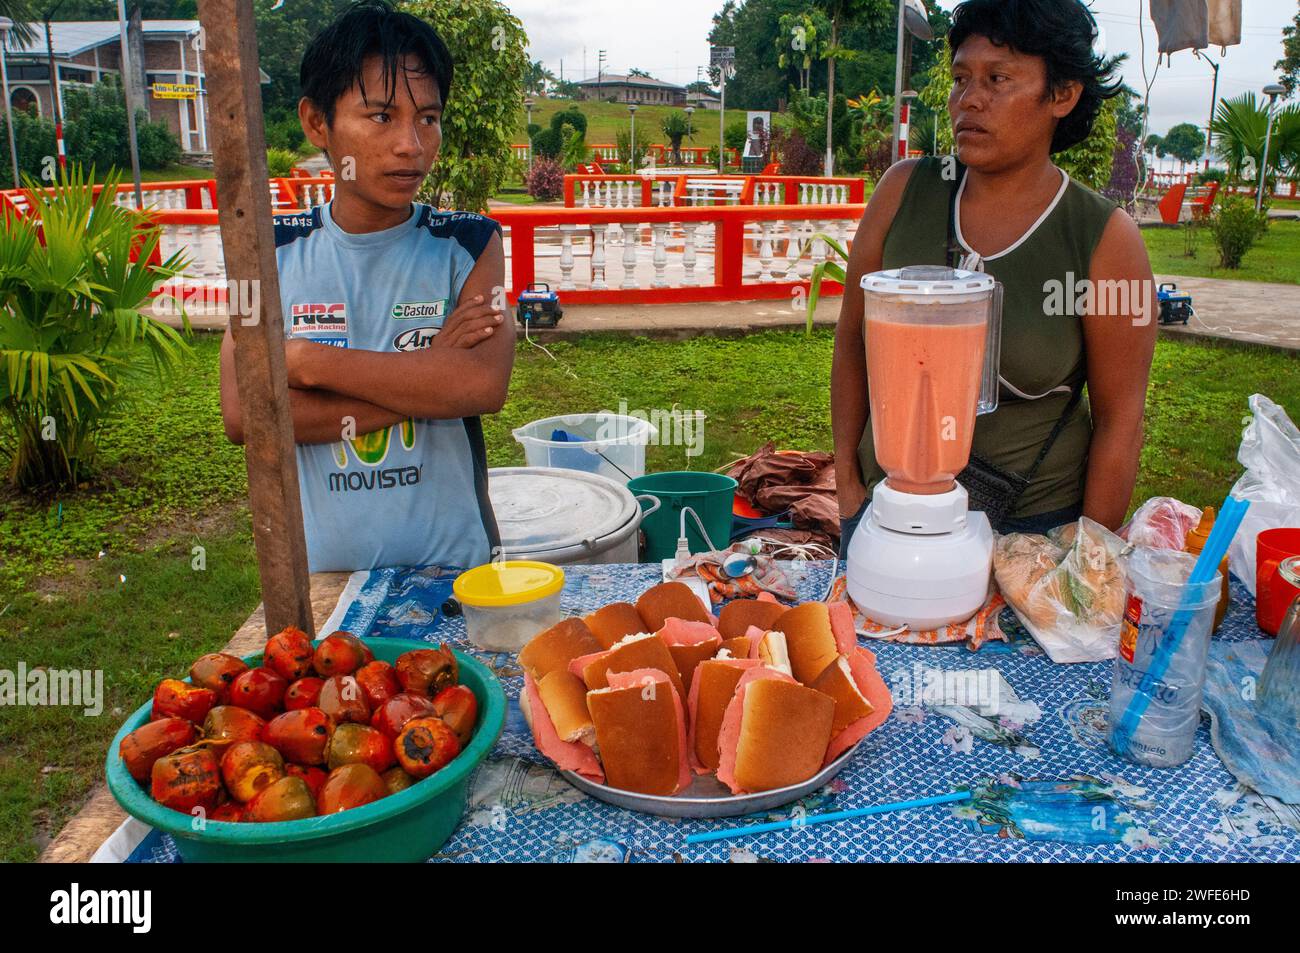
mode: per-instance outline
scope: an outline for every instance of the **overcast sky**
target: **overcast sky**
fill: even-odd
[[[623,73],[635,66],[661,79],[684,85],[696,79],[698,67],[708,63],[707,37],[714,13],[721,8],[722,0],[566,0],[506,0],[508,6],[522,20],[531,42],[531,54],[559,76],[562,61],[566,80],[595,74],[597,50],[606,49],[608,71]],[[1257,92],[1274,78],[1273,64],[1281,57],[1281,29],[1295,17],[1298,0],[1244,0],[1242,44],[1226,51],[1219,74],[1219,97],[1231,97],[1252,89]],[[1172,66],[1161,66],[1151,91],[1152,130],[1163,134],[1174,124],[1185,121],[1204,126],[1209,111],[1212,69],[1188,50],[1174,55]],[[1127,83],[1140,92],[1146,87],[1142,76],[1138,11],[1141,6],[1147,47],[1146,64],[1149,78],[1155,65],[1155,32],[1144,0],[1094,0],[1089,4],[1103,30],[1107,50],[1130,54],[1124,70]],[[939,0],[944,9],[952,9],[957,0]],[[1217,47],[1208,53],[1218,59]]]

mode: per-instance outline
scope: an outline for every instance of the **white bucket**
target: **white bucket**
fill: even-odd
[[[645,474],[645,446],[658,435],[657,427],[640,418],[610,413],[560,415],[535,421],[511,431],[513,436],[524,448],[526,464],[530,467],[558,468],[596,474],[624,484],[629,480]],[[573,436],[583,438],[580,442],[551,440],[554,430],[562,430]]]
[[[638,563],[638,531],[642,515],[638,502],[621,481],[567,469],[524,467],[520,468],[493,468],[489,470],[489,495],[500,533],[504,558],[534,560],[560,565],[581,564]]]

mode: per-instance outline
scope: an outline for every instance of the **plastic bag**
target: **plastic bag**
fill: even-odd
[[[1033,637],[1055,663],[1097,661],[1115,657],[1123,609],[1126,578],[1120,557],[1128,544],[1101,525],[1083,516],[1076,522],[1054,529],[1047,537],[1035,534],[1011,534],[997,538],[994,551],[994,573],[1001,593]]]
[[[1128,523],[1120,529],[1119,536],[1133,545],[1155,549],[1184,550],[1187,533],[1196,527],[1201,517],[1201,510],[1171,497],[1153,497],[1139,506]]]
[[[1248,500],[1251,504],[1229,548],[1229,561],[1233,571],[1254,596],[1256,587],[1256,538],[1262,530],[1284,526],[1300,526],[1300,432],[1281,406],[1259,393],[1248,398],[1252,416],[1244,430],[1237,459],[1246,469],[1231,491],[1234,496]]]

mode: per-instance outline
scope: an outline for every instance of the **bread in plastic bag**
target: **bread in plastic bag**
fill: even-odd
[[[1262,530],[1284,526],[1300,526],[1300,432],[1281,406],[1260,393],[1249,397],[1251,417],[1244,430],[1237,460],[1247,469],[1231,490],[1232,495],[1250,501],[1250,506],[1228,550],[1230,567],[1252,594],[1256,595],[1256,538]]]
[[[1035,639],[1054,662],[1101,661],[1115,656],[1123,610],[1126,580],[1121,557],[1127,546],[1124,540],[1089,518],[1081,517],[1077,522],[1053,529],[1049,535],[1013,534],[997,537],[994,550],[994,573],[1001,593]]]
[[[1171,497],[1153,497],[1140,505],[1131,518],[1119,531],[1120,538],[1135,546],[1157,549],[1180,551],[1184,549],[1188,532],[1196,527],[1201,517],[1201,510]]]

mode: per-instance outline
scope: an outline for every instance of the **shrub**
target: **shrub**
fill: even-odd
[[[180,144],[163,122],[144,122],[137,124],[137,147],[141,167],[147,169],[162,169],[179,162],[181,155]]]
[[[286,177],[290,175],[297,160],[296,154],[292,151],[286,149],[273,147],[267,150],[267,160],[268,174],[272,177]]]
[[[552,128],[546,128],[537,133],[531,140],[534,158],[557,159],[563,147],[563,140],[560,132]]]
[[[778,127],[773,129],[771,137],[772,154],[780,161],[781,175],[810,175],[819,174],[823,167],[823,157],[812,148],[798,131],[788,130]]]
[[[10,480],[25,490],[51,490],[83,481],[93,469],[97,438],[105,424],[125,409],[132,395],[131,382],[141,374],[154,373],[163,378],[189,350],[179,333],[146,313],[149,293],[157,281],[176,275],[184,263],[179,253],[157,267],[147,264],[162,232],[133,210],[114,204],[118,176],[109,175],[97,200],[91,182],[73,166],[65,180],[49,192],[34,193],[34,217],[0,216],[0,347],[0,410],[5,426],[0,429],[0,452]]]
[[[538,201],[551,201],[563,195],[564,181],[564,168],[555,158],[535,158],[531,170],[526,177],[527,192]]]
[[[15,111],[13,115],[20,174],[26,174],[39,179],[42,175],[46,157],[53,157],[56,153],[55,127],[52,122],[25,111]],[[8,152],[8,132],[4,116],[0,111],[0,147],[4,157],[0,164],[0,188],[13,188],[11,163]]]
[[[1196,179],[1197,184],[1203,185],[1212,182],[1224,182],[1226,178],[1226,172],[1222,169],[1213,167],[1197,174]]]
[[[1221,267],[1228,269],[1239,269],[1244,256],[1261,234],[1263,226],[1261,213],[1256,212],[1252,202],[1244,196],[1230,195],[1218,202],[1209,222],[1209,227],[1219,253]]]
[[[296,153],[307,145],[306,137],[296,113],[284,110],[268,114],[264,120],[266,143],[269,148],[288,150]]]
[[[124,95],[119,81],[114,76],[90,87],[68,86],[64,92],[66,146],[69,160],[105,171],[113,167],[130,169],[128,128]],[[142,168],[153,169],[162,168],[176,161],[180,155],[180,145],[164,122],[152,122],[143,109],[136,112],[137,143]]]

